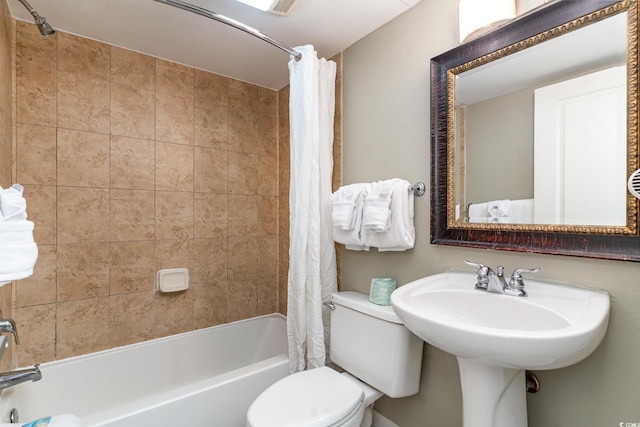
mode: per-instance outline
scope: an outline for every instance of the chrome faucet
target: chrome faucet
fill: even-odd
[[[28,381],[38,381],[43,378],[41,372],[39,369],[39,365],[36,365],[32,368],[25,369],[8,372],[0,373],[0,390],[8,388],[19,384]]]
[[[489,292],[505,294],[505,291],[509,286],[504,277],[504,269],[502,266],[498,266],[497,271],[493,271],[491,268],[487,267],[488,270],[487,275],[489,280],[487,290]]]
[[[42,374],[39,369],[39,365],[35,365],[34,367],[20,370],[0,373],[0,390],[1,390],[29,381],[38,381],[42,378]],[[7,332],[13,334],[17,346],[20,343],[18,335],[15,320],[8,318],[2,318],[2,314],[0,311],[0,334]],[[0,355],[4,353],[4,349]],[[6,341],[4,341],[6,346]]]
[[[539,271],[539,268],[530,269],[520,268],[514,270],[508,283],[504,276],[504,267],[498,266],[495,271],[489,267],[479,263],[476,263],[465,260],[466,264],[478,267],[477,273],[477,282],[475,286],[476,289],[484,290],[489,292],[514,296],[523,297],[527,296],[524,281],[522,277],[522,273],[534,273]]]
[[[5,319],[1,318],[2,317],[2,313],[0,311],[0,334],[6,332],[12,333],[14,337],[15,341],[17,345],[20,343],[17,331],[17,328],[14,320],[9,318]]]

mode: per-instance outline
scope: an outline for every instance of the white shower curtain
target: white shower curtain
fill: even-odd
[[[290,180],[290,232],[287,321],[290,373],[325,365],[329,328],[329,313],[323,305],[337,288],[337,278],[335,252],[332,236],[331,209],[330,201],[333,163],[332,159],[336,63],[318,58],[312,45],[294,48],[303,55],[300,60],[291,59],[289,63],[290,77],[290,152],[291,161]]]

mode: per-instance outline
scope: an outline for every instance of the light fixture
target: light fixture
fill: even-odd
[[[260,10],[267,11],[271,6],[274,1],[272,0],[236,0],[238,1]]]
[[[459,34],[461,43],[468,40],[476,37],[484,32],[496,27],[505,22],[512,19],[516,16],[515,0],[459,0]]]
[[[263,11],[265,11],[280,15],[286,16],[290,14],[293,8],[300,0],[236,0],[245,4]]]

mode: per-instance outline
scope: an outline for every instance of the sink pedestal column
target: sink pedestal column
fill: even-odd
[[[527,427],[527,416],[525,378],[525,371],[488,365],[474,360],[458,357],[463,401],[463,415],[464,427]]]

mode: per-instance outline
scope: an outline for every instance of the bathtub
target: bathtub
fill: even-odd
[[[24,383],[4,391],[0,399],[0,420],[8,423],[8,410],[16,408],[22,423],[45,416],[66,413],[74,414],[80,417],[82,426],[142,427],[179,426],[225,427],[246,426],[245,415],[251,402],[267,387],[288,374],[286,319],[278,314],[273,314],[90,354],[42,364],[40,368],[44,377],[41,381]]]

